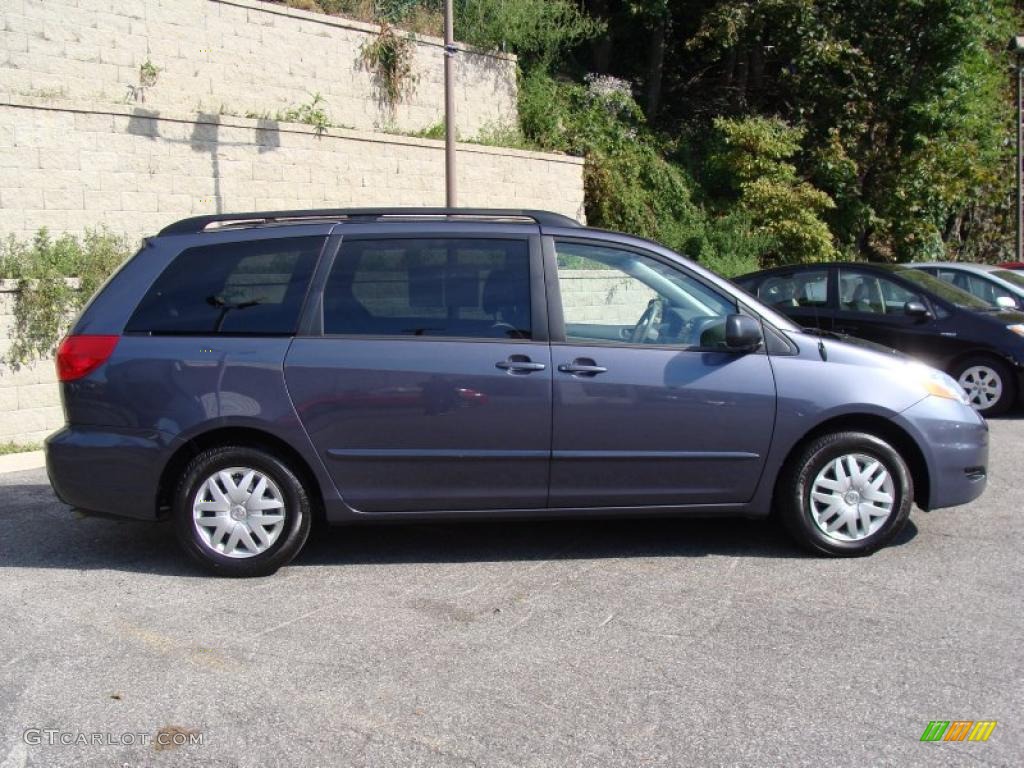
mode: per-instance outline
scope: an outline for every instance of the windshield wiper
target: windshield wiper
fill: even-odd
[[[801,325],[800,332],[814,336],[833,339],[843,341],[851,336],[848,334],[832,330],[827,330],[815,327],[802,327]]]
[[[226,301],[220,296],[207,296],[206,303],[220,310],[215,326],[215,332],[220,333],[229,312],[233,310],[239,310],[261,305],[264,301],[257,299],[238,303],[234,303]]]

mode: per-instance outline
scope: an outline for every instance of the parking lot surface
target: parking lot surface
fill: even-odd
[[[971,506],[915,515],[895,545],[867,559],[829,560],[803,555],[768,521],[647,520],[380,526],[321,531],[293,565],[265,580],[232,581],[201,576],[180,554],[167,525],[78,518],[55,500],[41,470],[0,477],[0,766],[222,765],[349,766],[1019,765],[1024,752],[1023,563],[1019,549],[1024,419],[993,421],[990,490]],[[922,743],[919,738],[930,720],[998,720],[988,743]]]

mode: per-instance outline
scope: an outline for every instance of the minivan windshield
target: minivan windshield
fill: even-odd
[[[986,311],[992,309],[987,302],[943,280],[933,276],[921,270],[897,267],[894,271],[901,277],[924,288],[948,302],[962,308],[977,311]]]

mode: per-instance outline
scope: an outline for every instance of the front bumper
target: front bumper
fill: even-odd
[[[987,424],[973,409],[955,401],[933,397],[928,397],[898,415],[895,420],[915,437],[927,465],[929,486],[926,509],[939,509],[968,503],[978,498],[984,491],[987,484],[989,433]]]
[[[151,520],[157,518],[157,494],[160,474],[170,450],[170,438],[160,431],[103,427],[66,426],[47,438],[45,444],[47,472],[53,489],[61,501],[84,512],[117,517]]]

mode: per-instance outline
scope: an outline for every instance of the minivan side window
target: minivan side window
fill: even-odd
[[[527,240],[467,238],[397,239],[346,239],[328,277],[323,300],[323,325],[325,334],[369,336],[407,336],[524,339],[532,338],[529,249]]]
[[[556,245],[558,275],[567,342],[610,342],[678,346],[686,348],[713,348],[725,346],[725,317],[737,311],[736,303],[692,277],[657,260],[638,253],[617,248],[559,240]]]
[[[186,249],[177,256],[157,279],[140,303],[126,327],[127,332],[161,335],[204,335],[221,334],[254,335],[289,335],[295,333],[308,285],[325,237],[307,237],[271,239],[217,244]]]

